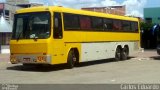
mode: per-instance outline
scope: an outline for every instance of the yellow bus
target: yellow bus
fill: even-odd
[[[17,11],[14,18],[13,33],[12,38],[10,42],[10,49],[11,53],[10,60],[12,64],[23,63],[24,65],[33,64],[49,64],[53,65],[58,64],[62,64],[66,63],[69,68],[73,68],[76,63],[89,61],[107,59],[111,58],[115,58],[115,60],[123,60],[128,59],[129,55],[139,50],[140,46],[140,35],[139,22],[137,18],[128,17],[102,13],[88,11],[78,10],[67,8],[55,6],[44,6],[40,7],[35,7],[23,9]]]

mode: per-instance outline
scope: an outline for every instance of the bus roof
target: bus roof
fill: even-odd
[[[48,11],[59,12],[69,13],[76,14],[85,15],[92,16],[103,17],[115,19],[125,20],[134,21],[138,21],[138,18],[130,17],[126,16],[122,16],[110,14],[97,12],[82,10],[68,8],[57,6],[37,6],[39,7],[34,7],[28,8],[17,10],[17,13],[21,13],[36,12]]]

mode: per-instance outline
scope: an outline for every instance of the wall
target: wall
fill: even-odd
[[[2,45],[1,47],[0,45],[1,49],[0,53],[3,54],[9,54],[10,52],[10,51],[9,47],[10,49],[9,45]]]
[[[126,14],[125,6],[109,6],[107,7],[87,7],[89,8],[85,7],[87,8],[82,8],[82,10],[85,10],[99,12],[112,14],[125,16],[124,15]]]
[[[147,21],[146,18],[152,18],[152,23],[156,23],[160,24],[160,7],[156,7],[158,8],[144,8],[144,17],[145,21]]]

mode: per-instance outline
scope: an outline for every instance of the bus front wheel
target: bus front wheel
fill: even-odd
[[[73,68],[77,60],[76,54],[75,54],[74,50],[70,50],[68,56],[67,61],[67,65],[69,69]]]

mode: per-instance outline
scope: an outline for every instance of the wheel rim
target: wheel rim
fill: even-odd
[[[67,64],[68,63],[69,68],[73,68],[75,65],[77,59],[75,54],[73,50],[72,49],[69,53],[68,60]]]
[[[72,59],[73,63],[72,61],[73,66],[74,66],[77,59],[73,51],[72,55]]]

